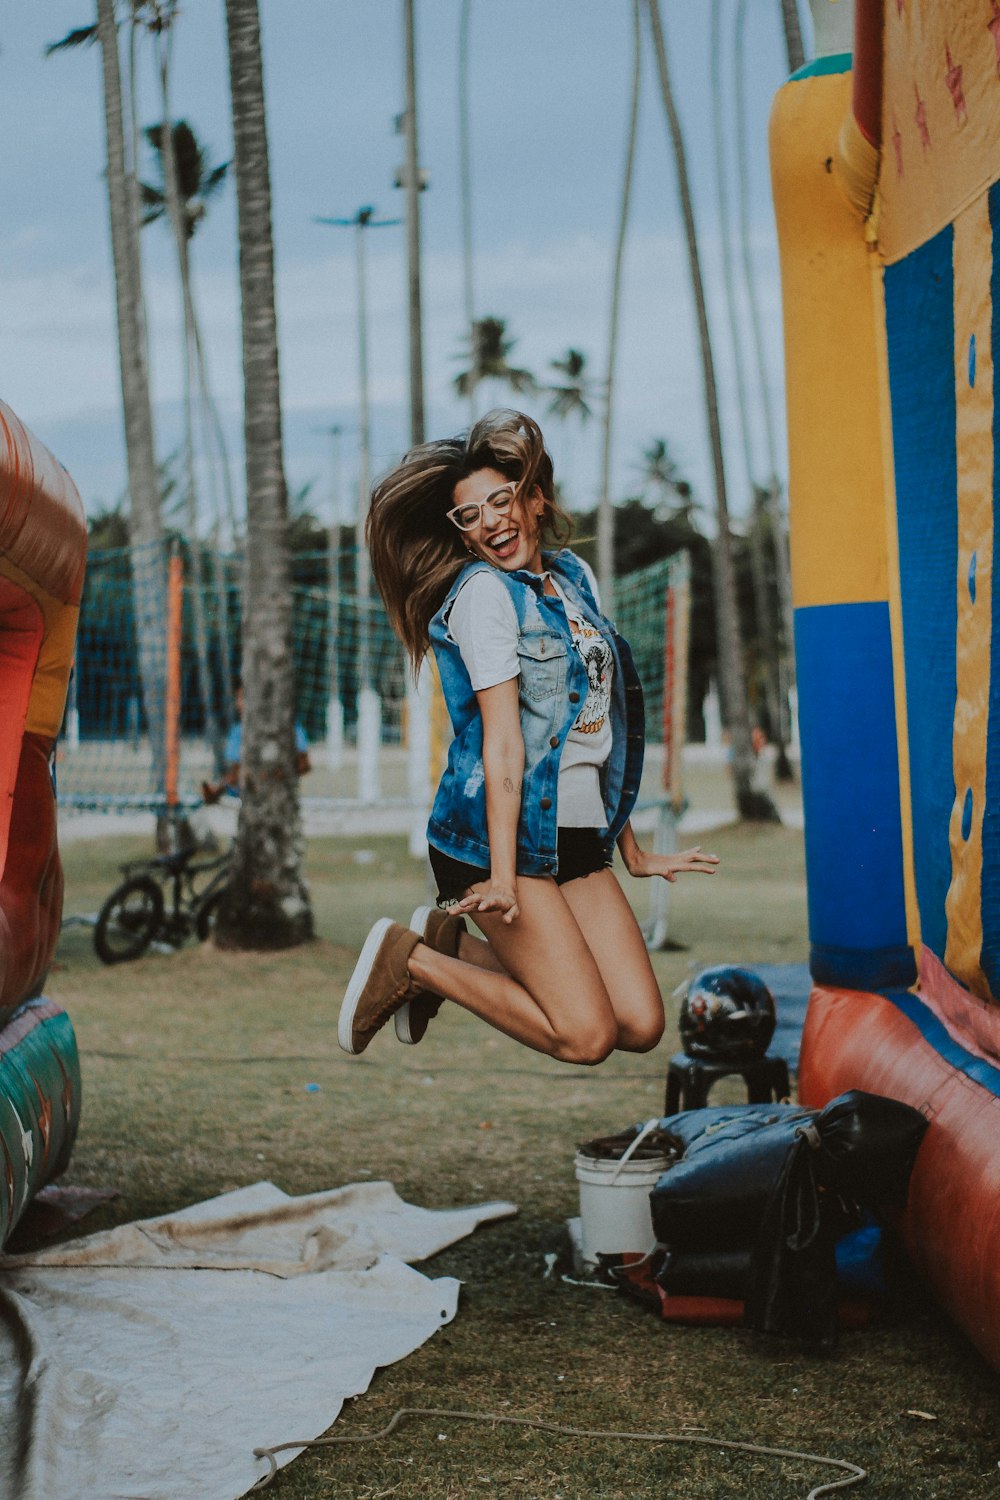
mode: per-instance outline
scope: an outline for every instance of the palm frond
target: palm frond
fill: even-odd
[[[46,45],[43,50],[43,55],[47,57],[59,52],[91,45],[97,40],[97,24],[76,28],[67,33],[62,39]]]
[[[592,417],[592,411],[584,393],[578,385],[567,387],[550,387],[549,391],[553,398],[548,407],[549,413],[563,419],[575,414],[583,424]]]

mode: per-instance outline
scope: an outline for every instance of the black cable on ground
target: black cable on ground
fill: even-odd
[[[684,1433],[656,1433],[586,1429],[517,1416],[459,1410],[403,1407],[397,1410],[387,1425],[377,1432],[358,1435],[345,1435],[309,1440],[290,1441],[268,1447],[254,1448],[254,1456],[268,1461],[270,1471],[253,1485],[251,1490],[261,1490],[269,1486],[279,1471],[274,1454],[294,1448],[302,1450],[376,1441],[391,1434],[406,1416],[416,1416],[466,1420],[485,1423],[517,1425],[568,1436],[641,1442],[697,1445],[787,1459],[806,1461],[847,1471],[846,1477],[812,1488],[805,1500],[814,1500],[867,1479],[867,1470],[845,1460],[782,1448]]]

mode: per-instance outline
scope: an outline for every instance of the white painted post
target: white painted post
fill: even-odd
[[[432,691],[431,672],[422,665],[416,684],[408,674],[406,695],[408,736],[407,741],[407,765],[408,793],[412,808],[408,851],[413,858],[427,857],[426,826],[430,802],[430,777],[431,707]]]
[[[671,884],[667,880],[657,877],[651,882],[650,899],[650,916],[646,928],[646,946],[651,951],[658,951],[667,947],[669,939],[669,915]],[[653,851],[657,854],[674,854],[678,846],[676,815],[669,800],[664,799],[659,808],[658,818],[653,841]]]
[[[792,687],[789,692],[789,707],[791,736],[789,747],[789,754],[794,759],[799,759],[801,754],[801,747],[799,733],[798,702],[797,687]]]
[[[723,744],[723,735],[720,703],[717,687],[713,680],[705,697],[703,708],[706,747],[721,749]]]
[[[325,760],[327,767],[332,771],[338,771],[344,762],[344,719],[343,706],[338,697],[330,697],[327,704],[326,721]]]
[[[381,799],[380,772],[381,718],[381,703],[378,693],[369,685],[363,685],[358,695],[357,755],[358,797],[362,804],[373,804]]]

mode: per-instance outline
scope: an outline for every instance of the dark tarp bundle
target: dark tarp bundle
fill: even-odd
[[[684,1156],[664,1173],[651,1196],[653,1226],[662,1247],[653,1276],[667,1295],[746,1299],[746,1325],[796,1338],[814,1349],[833,1347],[837,1323],[836,1241],[863,1222],[866,1211],[880,1218],[905,1204],[910,1171],[927,1122],[918,1112],[893,1100],[853,1091],[833,1100],[822,1112],[777,1104],[707,1108],[669,1117],[660,1124],[684,1145]]]
[[[771,1192],[798,1127],[812,1121],[814,1112],[793,1105],[768,1104],[702,1108],[661,1120],[661,1128],[683,1143],[683,1156],[662,1176],[651,1196],[652,1219],[657,1240],[674,1251],[713,1253],[752,1249]]]
[[[755,1329],[792,1337],[820,1350],[832,1348],[837,1331],[835,1243],[845,1228],[858,1224],[863,1208],[881,1217],[905,1206],[910,1175],[928,1121],[915,1109],[897,1101],[853,1090],[834,1099],[809,1125],[799,1126],[765,1210],[751,1263],[745,1322]]]

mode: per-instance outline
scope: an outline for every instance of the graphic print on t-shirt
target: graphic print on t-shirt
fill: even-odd
[[[595,628],[585,621],[569,618],[573,642],[586,668],[588,676],[588,693],[580,713],[573,726],[573,732],[588,735],[600,733],[606,724],[610,706],[610,689],[613,658],[610,646]]]

